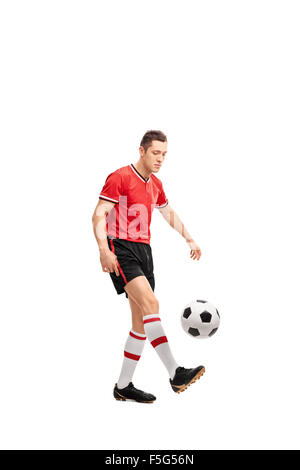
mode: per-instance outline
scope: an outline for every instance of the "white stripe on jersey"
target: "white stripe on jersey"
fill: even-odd
[[[98,196],[109,201],[111,201],[116,203],[120,202],[118,201],[113,199],[106,196],[100,194],[100,196]]]

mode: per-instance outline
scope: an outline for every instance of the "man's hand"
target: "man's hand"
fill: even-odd
[[[115,272],[116,275],[119,276],[119,271],[117,261],[117,257],[113,252],[108,249],[109,250],[104,250],[100,252],[100,260],[102,267],[103,272],[107,272],[107,273],[111,272]]]
[[[199,246],[197,244],[193,239],[189,239],[188,241],[187,239],[187,243],[191,249],[190,256],[193,260],[199,260],[201,255],[201,251]]]

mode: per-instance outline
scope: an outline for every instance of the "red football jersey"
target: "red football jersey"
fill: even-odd
[[[133,164],[131,164],[118,169],[108,176],[98,198],[116,203],[114,207],[106,217],[106,227],[108,235],[125,240],[150,244],[151,233],[150,232],[150,226],[152,214],[154,207],[159,208],[165,207],[168,203],[161,180],[152,173],[147,180],[137,171]]]

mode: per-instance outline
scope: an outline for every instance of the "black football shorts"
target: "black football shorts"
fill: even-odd
[[[155,287],[155,280],[153,270],[154,269],[153,265],[152,250],[150,244],[139,242],[134,242],[109,236],[108,234],[107,239],[110,250],[117,256],[119,271],[119,276],[116,275],[115,272],[109,273],[118,295],[124,293],[128,299],[128,296],[124,288],[127,283],[136,277],[142,275],[147,278],[153,291]]]

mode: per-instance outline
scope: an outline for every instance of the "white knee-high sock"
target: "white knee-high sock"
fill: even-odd
[[[158,354],[168,371],[170,378],[173,379],[176,370],[178,366],[173,356],[169,346],[168,341],[162,326],[159,314],[152,314],[144,316],[144,327],[147,337]]]
[[[124,354],[124,358],[119,379],[118,378],[117,387],[121,389],[125,387],[131,382],[136,366],[141,355],[143,350],[146,338],[146,335],[138,333],[133,330],[131,330],[125,345]]]

